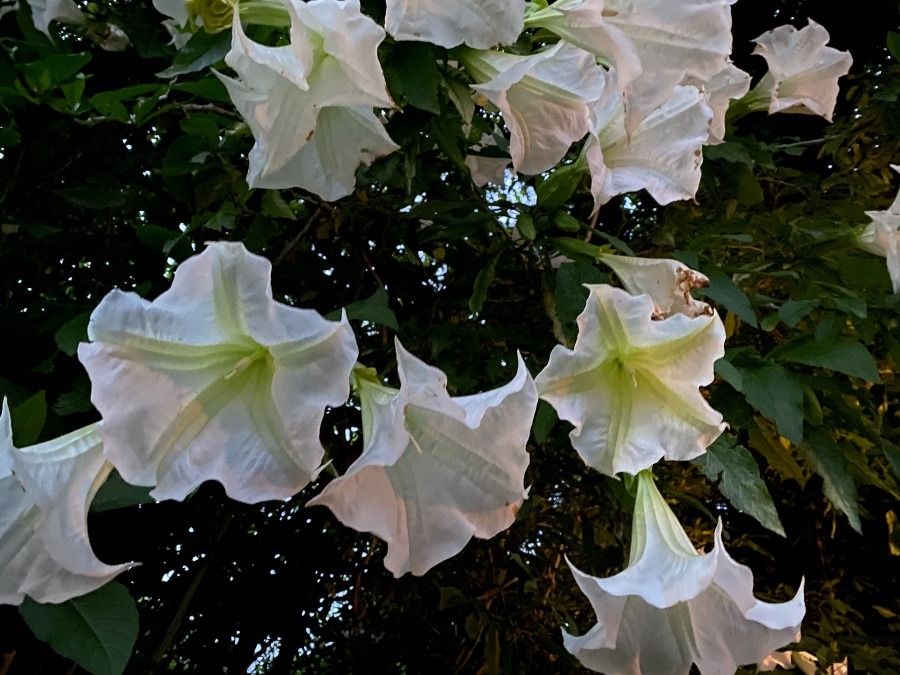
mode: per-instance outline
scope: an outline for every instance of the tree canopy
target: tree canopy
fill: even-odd
[[[797,0],[740,1],[731,8],[734,64],[759,81],[768,70],[750,40],[787,22],[801,29],[810,17],[828,30],[831,46],[853,55],[830,123],[818,115],[768,114],[740,96],[731,102],[722,143],[704,145],[697,195],[662,205],[644,190],[613,195],[598,208],[585,164],[587,128],[549,168],[527,173],[506,167],[517,151],[509,120],[479,77],[474,49],[388,37],[376,47],[393,109],[371,100],[359,127],[388,142],[358,167],[345,196],[333,200],[316,185],[266,186],[266,170],[251,189],[256,128],[234,88],[260,86],[265,78],[231,58],[233,2],[188,2],[212,34],[199,26],[175,45],[154,2],[77,2],[84,21],[51,21],[46,34],[36,27],[43,3],[21,0],[17,10],[0,9],[0,342],[0,395],[8,399],[16,448],[48,441],[100,420],[89,376],[78,357],[92,311],[116,287],[151,301],[172,287],[174,271],[213,242],[235,242],[270,261],[273,300],[339,321],[345,310],[363,365],[378,386],[399,388],[397,337],[410,354],[445,373],[449,395],[464,398],[503,387],[517,376],[517,352],[531,375],[539,376],[556,345],[574,346],[592,284],[625,285],[602,259],[610,254],[677,261],[709,278],[690,298],[711,304],[723,321],[724,351],[702,396],[727,426],[702,455],[652,465],[653,478],[695,548],[711,551],[719,518],[728,554],[753,571],[757,599],[787,602],[806,581],[802,639],[786,648],[816,656],[820,673],[847,658],[851,672],[900,672],[900,387],[900,300],[885,261],[858,244],[872,212],[889,211],[897,193],[900,156],[900,38],[896,3],[869,1],[851,10]],[[63,672],[72,662],[91,672],[349,672],[570,673],[583,668],[565,646],[559,629],[583,636],[597,620],[566,562],[595,577],[611,577],[628,567],[639,478],[606,475],[584,463],[548,396],[537,404],[527,445],[526,495],[511,526],[419,574],[394,575],[386,567],[384,538],[346,527],[328,507],[306,506],[361,457],[366,410],[358,393],[325,411],[319,434],[326,468],[291,498],[248,504],[229,498],[220,482],[206,481],[182,501],[154,499],[113,471],[92,500],[88,521],[91,546],[104,563],[141,563],[92,593],[55,604],[0,605],[0,673]],[[289,44],[288,22],[251,16],[253,2],[239,1],[246,39],[269,48]],[[551,29],[527,24],[503,55],[523,59],[562,42]],[[384,27],[386,2],[363,0],[362,14]],[[500,160],[501,172],[482,184],[475,169]],[[300,145],[329,134],[322,123]],[[327,189],[340,189],[340,180],[326,174]]]

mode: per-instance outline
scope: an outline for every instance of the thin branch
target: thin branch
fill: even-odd
[[[171,647],[185,617],[189,604],[208,570],[215,551],[225,535],[234,517],[233,510],[225,520],[217,535],[209,555],[203,560],[181,600],[161,642],[150,659],[155,666],[160,664]]]

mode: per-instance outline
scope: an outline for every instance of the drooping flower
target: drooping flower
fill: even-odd
[[[592,177],[591,191],[594,197],[594,211],[618,194],[646,189],[657,202],[664,205],[676,200],[691,199],[695,196],[701,178],[702,148],[708,138],[710,121],[713,114],[705,96],[694,86],[677,86],[670,97],[644,119],[629,135],[626,129],[624,103],[614,84],[615,72],[611,71],[607,76],[610,80],[602,97],[591,106],[591,131],[583,151]]]
[[[716,313],[692,317],[679,313],[662,320],[653,320],[658,308],[649,295],[632,296],[628,292],[606,285],[586,285],[590,293],[584,310],[578,318],[578,336],[573,350],[557,344],[551,353],[548,364],[535,380],[541,397],[555,408],[560,418],[575,425],[569,436],[574,448],[588,465],[609,476],[621,472],[635,474],[661,459],[686,460],[702,454],[724,429],[721,415],[707,404],[698,388],[713,382],[713,363],[724,354],[725,328]]]
[[[709,137],[705,144],[712,145],[722,143],[725,135],[725,119],[731,100],[739,99],[749,92],[751,76],[729,62],[724,69],[704,82],[697,78],[691,77],[686,78],[683,84],[695,86],[705,95],[708,103],[713,112],[709,130]]]
[[[563,631],[564,646],[587,668],[601,672],[634,675],[650,673],[689,674],[693,662],[704,675],[731,675],[741,665],[757,662],[776,649],[799,638],[800,625],[805,612],[802,580],[795,598],[783,603],[765,603],[754,598],[752,570],[734,561],[723,547],[721,519],[716,527],[713,551],[704,555],[698,554],[678,521],[658,491],[648,471],[639,475],[629,565],[623,572],[608,578],[591,577],[569,564],[580,590],[587,595],[598,621],[586,634],[577,637]]]
[[[872,222],[863,228],[855,238],[856,245],[869,252],[886,258],[888,270],[892,283],[894,293],[900,293],[900,191],[887,211],[866,211]],[[890,165],[894,170],[900,173],[900,165]]]
[[[8,406],[4,398],[0,415],[0,604],[20,604],[26,595],[39,602],[59,603],[97,589],[135,564],[106,565],[97,558],[91,547],[87,530],[87,511],[93,498],[113,468],[103,457],[102,445],[92,425],[53,440],[20,449],[14,447]]]
[[[409,571],[418,576],[460,551],[473,536],[488,539],[511,525],[527,492],[522,481],[530,458],[525,449],[538,398],[532,379],[519,355],[517,374],[509,384],[486,393],[452,398],[446,390],[446,375],[414,357],[396,341],[400,390],[387,387],[379,383],[373,371],[357,367],[355,380],[362,407],[364,450],[343,476],[333,480],[309,505],[327,505],[342,523],[357,530],[372,532],[389,544],[384,566],[398,577]]]
[[[27,0],[31,7],[33,20],[35,28],[50,37],[49,25],[54,20],[73,25],[84,25],[87,21],[86,17],[73,0]]]
[[[498,45],[507,45],[516,41],[523,29],[525,7],[522,0],[456,0],[449,2],[438,0],[387,0],[385,27],[388,33],[397,40],[426,41],[449,49],[464,44],[477,49],[487,49]]]
[[[751,109],[768,108],[769,115],[779,112],[820,115],[830,121],[839,91],[838,79],[848,73],[853,61],[849,52],[837,50],[826,45],[830,38],[826,29],[809,18],[807,27],[799,30],[789,25],[781,26],[763,34],[754,40],[757,45],[753,53],[763,56],[770,69],[750,94]]]
[[[237,12],[234,17],[232,46],[225,62],[239,74],[239,81],[219,74],[234,104],[252,130],[255,142],[251,152],[247,180],[251,187],[277,188],[302,187],[331,202],[353,192],[357,168],[397,149],[372,107],[393,107],[376,52],[385,35],[383,28],[361,13],[359,0],[284,0],[291,18],[291,45],[280,47],[267,47],[251,41],[244,32]]]
[[[658,259],[608,254],[602,254],[597,258],[612,269],[627,291],[633,295],[647,294],[654,301],[656,317],[663,318],[680,313],[690,317],[712,314],[713,310],[707,303],[694,299],[691,294],[692,289],[708,287],[709,281],[706,276],[691,269],[678,261],[670,259]]]
[[[623,90],[627,90],[632,82],[640,76],[642,71],[640,59],[635,46],[627,36],[619,29],[610,24],[605,15],[606,0],[556,0],[553,4],[529,13],[524,26],[547,29],[563,39],[600,58],[615,69],[618,74],[618,84]]]
[[[98,431],[105,445],[105,454],[129,484],[156,486],[151,495],[157,499],[182,499],[205,480],[219,480],[231,498],[248,503],[289,497],[301,489],[316,475],[324,452],[318,438],[325,407],[343,404],[349,394],[349,376],[357,355],[356,342],[345,316],[340,322],[327,321],[313,310],[293,308],[272,299],[270,261],[247,252],[241,243],[216,242],[178,267],[171,288],[152,302],[116,289],[107,295],[92,314],[87,333],[92,342],[80,345],[78,354],[92,381],[91,400],[104,418]]]
[[[495,51],[466,50],[461,56],[461,61],[473,77],[481,83],[472,87],[499,108],[511,135],[510,149],[514,170],[527,174],[537,174],[554,167],[565,155],[572,143],[584,137],[589,129],[589,103],[599,98],[604,91],[605,71],[597,65],[593,55],[566,42],[560,42],[546,50],[529,56],[522,56]]]
[[[642,73],[627,91],[625,127],[629,133],[654,110],[671,97],[676,86],[685,83],[686,78],[705,83],[727,66],[732,49],[731,18],[731,6],[735,0],[683,0],[675,3],[670,0],[607,0],[605,10],[607,23],[622,32],[633,44],[640,60]]]

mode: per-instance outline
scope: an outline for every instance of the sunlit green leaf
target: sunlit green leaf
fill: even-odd
[[[839,510],[845,514],[854,530],[861,533],[862,529],[859,516],[857,492],[855,482],[847,471],[848,461],[828,430],[820,428],[811,428],[807,434],[807,440],[804,446],[811,464],[816,472],[823,478],[825,495]]]
[[[719,489],[734,507],[752,516],[765,527],[785,537],[784,530],[773,501],[752,455],[745,447],[734,443],[733,437],[722,436],[708,448],[706,453],[693,461],[700,466],[706,476],[712,480],[720,480]]]
[[[749,403],[766,417],[775,422],[780,433],[795,443],[799,443],[803,437],[803,392],[800,385],[784,367],[777,365],[765,365],[758,367],[738,367],[743,383],[742,392]]]

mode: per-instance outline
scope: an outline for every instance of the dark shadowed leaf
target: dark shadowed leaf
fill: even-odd
[[[118,675],[124,671],[138,634],[138,614],[136,606],[127,589],[121,583],[111,582],[92,592],[60,604],[39,604],[27,598],[19,610],[28,625],[37,637],[47,643],[60,654],[70,659],[94,675]]]

